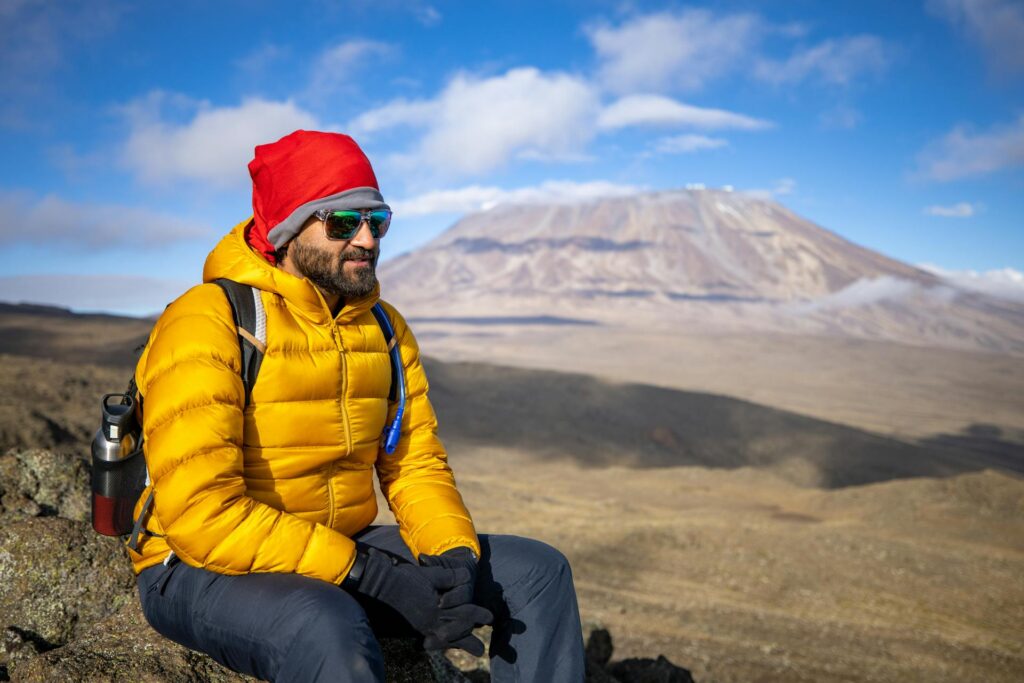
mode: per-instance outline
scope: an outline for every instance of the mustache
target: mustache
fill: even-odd
[[[361,247],[352,247],[342,252],[340,256],[340,261],[357,260],[364,260],[362,259],[374,260],[376,256],[374,250]]]

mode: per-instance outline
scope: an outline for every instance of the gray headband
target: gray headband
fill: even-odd
[[[337,210],[364,209],[390,209],[389,205],[385,203],[379,189],[368,186],[350,189],[333,195],[308,202],[299,206],[286,218],[268,232],[267,239],[276,248],[281,248],[299,232],[302,226],[310,216],[320,209]]]

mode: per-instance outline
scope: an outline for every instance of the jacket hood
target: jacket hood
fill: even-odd
[[[246,231],[252,224],[251,217],[237,225],[220,241],[207,257],[203,271],[203,283],[222,278],[230,279],[282,297],[296,312],[316,323],[324,324],[332,319],[330,311],[321,293],[308,279],[296,277],[270,264],[264,257],[253,250],[246,241]],[[348,322],[369,309],[378,301],[380,292],[379,283],[369,295],[356,299],[347,299],[337,316],[333,317],[339,323]]]

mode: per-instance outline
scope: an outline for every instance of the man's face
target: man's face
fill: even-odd
[[[312,216],[288,247],[287,258],[298,273],[307,278],[325,293],[337,295],[346,299],[362,297],[372,292],[377,283],[375,268],[379,252],[379,240],[374,238],[365,220],[350,240],[331,240],[327,238],[321,221]]]

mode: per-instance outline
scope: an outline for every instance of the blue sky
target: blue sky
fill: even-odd
[[[599,2],[232,2],[150,2],[6,0],[0,7],[0,221],[8,248],[0,284],[0,299],[53,303],[78,309],[152,312],[199,278],[205,255],[223,233],[251,212],[247,165],[254,146],[303,127],[352,133],[367,152],[397,216],[382,251],[392,256],[426,242],[466,212],[508,199],[603,195],[700,183],[761,193],[859,244],[905,261],[1024,286],[1024,5],[1018,0],[659,3]]]

